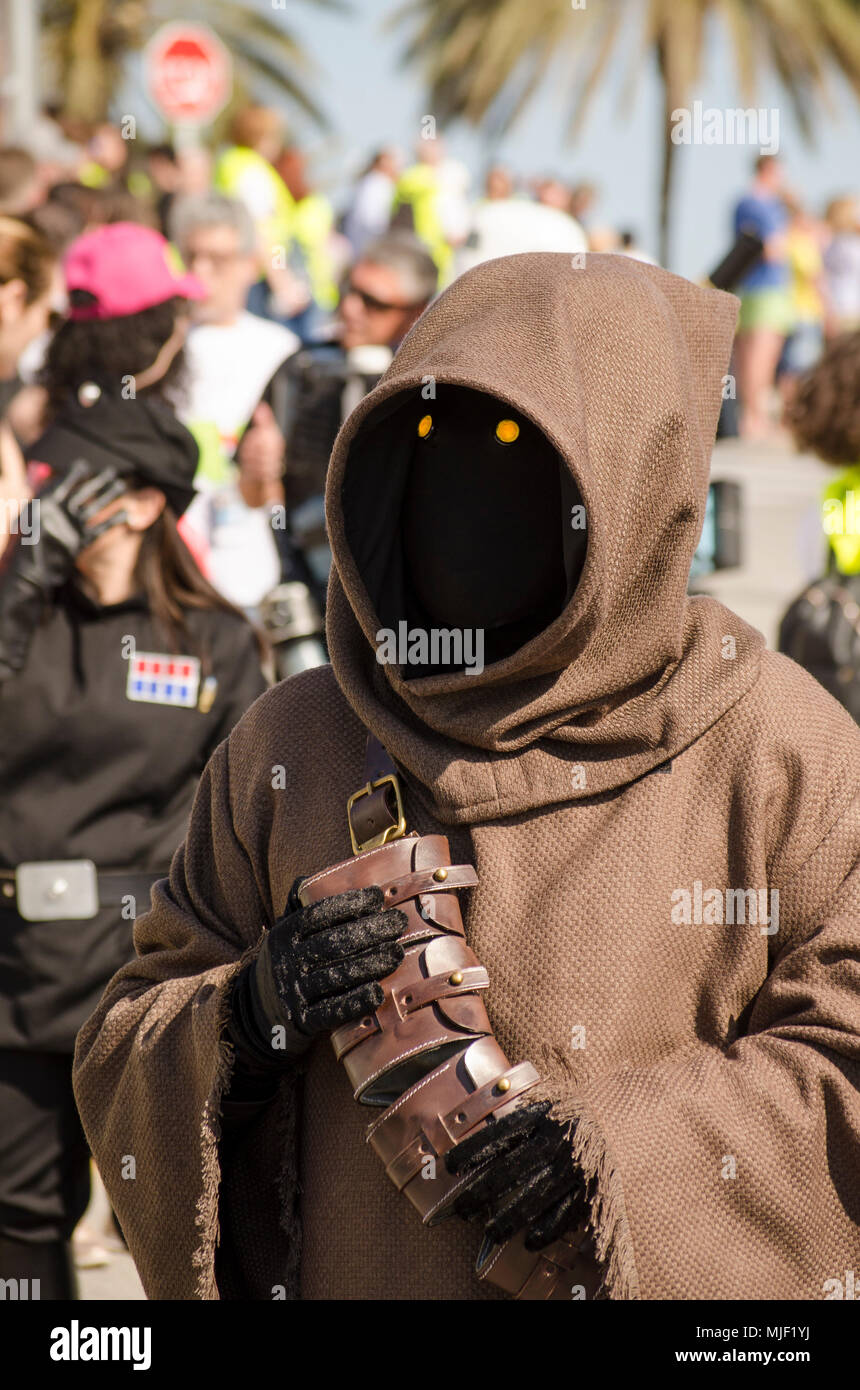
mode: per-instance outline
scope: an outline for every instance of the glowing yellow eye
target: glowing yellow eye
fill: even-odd
[[[495,432],[496,438],[501,442],[505,444],[509,444],[515,441],[518,437],[520,432],[518,424],[514,421],[509,419],[504,419],[498,422]]]
[[[430,433],[433,427],[432,416],[428,414],[421,419],[418,425],[418,434],[422,439],[427,437]]]

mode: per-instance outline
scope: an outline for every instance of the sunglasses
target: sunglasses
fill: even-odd
[[[241,259],[245,258],[240,250],[225,252],[201,251],[190,249],[185,256],[186,264],[190,267],[200,261],[209,262],[216,269],[227,266]]]
[[[360,299],[365,310],[369,312],[388,312],[394,310],[402,311],[414,308],[414,304],[393,303],[383,301],[371,295],[354,285],[349,279],[341,284],[341,299],[349,295],[355,295]]]

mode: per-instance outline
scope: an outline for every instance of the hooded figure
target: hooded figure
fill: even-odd
[[[296,881],[350,855],[345,802],[360,787],[367,730],[383,743],[401,776],[411,830],[448,835],[453,862],[475,865],[479,884],[461,898],[469,944],[490,975],[486,1003],[496,1037],[510,1061],[532,1060],[566,1143],[563,1161],[584,1183],[598,1293],[615,1299],[818,1298],[860,1258],[860,815],[857,798],[860,730],[823,688],[716,600],[686,597],[689,566],[702,527],[710,457],[738,301],[624,257],[535,254],[488,261],[461,277],[421,316],[379,384],[343,425],[332,456],[326,500],[334,561],[327,612],[331,667],[308,670],[264,695],[212,757],[200,784],[187,839],[135,931],[138,959],[117,974],[77,1041],[75,1089],[87,1135],[150,1297],[500,1298],[473,1276],[479,1233],[457,1216],[427,1228],[396,1192],[364,1139],[366,1120],[325,1037],[281,1069],[271,1098],[230,1100],[236,1057],[227,1032],[234,982],[255,963]],[[461,628],[462,648],[414,641],[414,633]]]

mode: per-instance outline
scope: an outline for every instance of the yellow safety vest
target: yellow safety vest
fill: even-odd
[[[822,511],[824,531],[835,558],[837,569],[844,575],[860,575],[860,464],[847,468],[824,490]]]
[[[439,211],[439,179],[437,170],[429,164],[418,163],[405,170],[396,184],[393,207],[394,212],[401,205],[411,205],[415,235],[424,242],[439,270],[441,284],[446,282],[452,265],[453,252],[444,236]]]
[[[332,207],[322,194],[310,194],[294,204],[293,237],[303,255],[314,300],[323,309],[330,310],[336,307],[338,300],[338,290],[334,275],[334,268],[329,245],[334,219]]]
[[[224,151],[217,160],[214,173],[214,186],[217,191],[243,202],[242,184],[250,174],[258,181],[265,181],[268,187],[272,212],[258,228],[267,245],[273,249],[283,247],[285,256],[293,233],[294,201],[285,184],[276,171],[262,156],[250,148],[234,146]]]

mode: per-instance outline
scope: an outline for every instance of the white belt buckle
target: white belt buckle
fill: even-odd
[[[95,863],[88,860],[48,861],[24,863],[17,866],[16,877],[17,911],[23,919],[34,922],[56,920],[81,920],[95,917],[99,909],[97,874]]]

